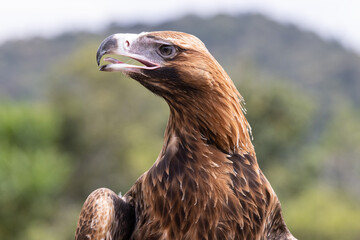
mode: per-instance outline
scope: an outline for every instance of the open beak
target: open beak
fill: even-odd
[[[123,72],[125,73],[138,71],[142,69],[153,70],[159,68],[160,66],[159,64],[151,62],[139,53],[136,50],[135,44],[139,36],[138,34],[115,34],[108,37],[102,42],[97,51],[96,58],[98,66],[100,66],[100,62],[103,56],[107,54],[111,54],[124,56],[129,57],[143,64],[142,66],[128,64],[111,57],[105,57],[104,60],[110,63],[100,67],[100,71],[119,72]]]

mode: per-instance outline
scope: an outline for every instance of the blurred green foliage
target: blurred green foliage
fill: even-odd
[[[288,226],[294,235],[299,239],[315,239],[319,240],[338,239],[360,239],[360,223],[359,219],[360,213],[360,206],[350,198],[344,192],[327,187],[329,186],[316,185],[296,196],[296,198],[290,199],[283,203],[284,211]]]
[[[124,194],[138,177],[152,165],[161,148],[169,109],[163,100],[155,96],[135,81],[125,77],[121,74],[99,72],[95,60],[95,54],[101,38],[87,34],[62,35],[50,42],[37,38],[28,46],[23,42],[10,43],[0,49],[0,70],[7,71],[11,81],[0,79],[0,84],[5,83],[0,91],[0,97],[8,96],[6,89],[22,99],[27,93],[40,91],[42,101],[27,103],[3,101],[0,105],[0,215],[0,239],[47,239],[51,240],[72,239],[81,207],[89,193],[99,187],[107,187]],[[360,191],[360,138],[359,129],[360,115],[356,90],[360,84],[352,82],[357,75],[359,57],[334,43],[326,44],[313,34],[301,31],[293,26],[282,26],[255,15],[242,17],[237,21],[227,15],[212,18],[216,25],[195,17],[189,17],[157,27],[196,33],[204,41],[229,74],[246,101],[247,117],[253,129],[254,143],[261,168],[273,186],[281,201],[286,222],[294,235],[300,239],[360,239]],[[29,62],[34,66],[4,61],[11,58],[23,62]],[[11,66],[20,66],[21,75],[13,74]],[[133,26],[132,31],[137,32],[144,30],[144,26]],[[10,51],[11,48],[21,49],[25,54],[22,59],[20,52]],[[121,31],[115,24],[109,31],[113,33]],[[48,62],[40,60],[52,57]],[[77,48],[79,41],[84,46]],[[40,54],[36,54],[41,49],[46,49]]]
[[[285,164],[289,163],[291,156],[299,150],[299,146],[303,145],[306,141],[310,130],[312,117],[314,116],[314,111],[317,106],[309,97],[297,93],[293,86],[274,80],[270,82],[259,84],[251,80],[244,83],[243,87],[238,83],[239,90],[244,88],[244,97],[246,100],[247,118],[253,128],[254,144],[256,149],[258,160],[261,166],[265,168],[275,164]]]
[[[41,220],[52,217],[55,210],[56,203],[53,202],[61,191],[70,170],[69,163],[65,155],[59,152],[57,146],[57,139],[59,135],[59,129],[56,115],[47,107],[39,105],[15,104],[6,103],[0,105],[0,190],[1,194],[0,201],[1,208],[0,213],[0,235],[2,239],[17,239],[17,237],[22,237],[22,231],[27,229],[28,226],[32,221]]]

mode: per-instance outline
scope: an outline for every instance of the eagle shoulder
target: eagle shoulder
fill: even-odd
[[[133,231],[135,222],[135,214],[134,207],[121,197],[120,197],[111,190],[106,188],[99,188],[91,193],[86,200],[81,211],[75,235],[75,240],[98,240],[129,239]]]

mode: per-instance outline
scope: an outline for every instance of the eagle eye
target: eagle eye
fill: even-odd
[[[165,58],[168,58],[173,57],[174,53],[175,55],[176,50],[174,46],[170,45],[169,45],[164,44],[159,47],[159,51],[158,51],[161,56]]]

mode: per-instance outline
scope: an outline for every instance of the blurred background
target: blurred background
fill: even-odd
[[[130,2],[106,0],[100,2],[78,1],[20,1],[2,3],[0,12],[0,239],[45,239],[49,240],[72,239],[82,205],[89,193],[100,187],[107,187],[117,192],[125,193],[141,174],[151,166],[160,151],[168,114],[167,105],[136,82],[121,75],[99,72],[95,59],[97,48],[104,38],[112,33],[163,30],[184,31],[198,36],[229,74],[246,101],[247,117],[253,129],[254,143],[260,165],[279,197],[287,224],[292,233],[299,239],[360,239],[360,32],[358,26],[360,4],[350,0],[336,1],[229,0],[137,1]]]

